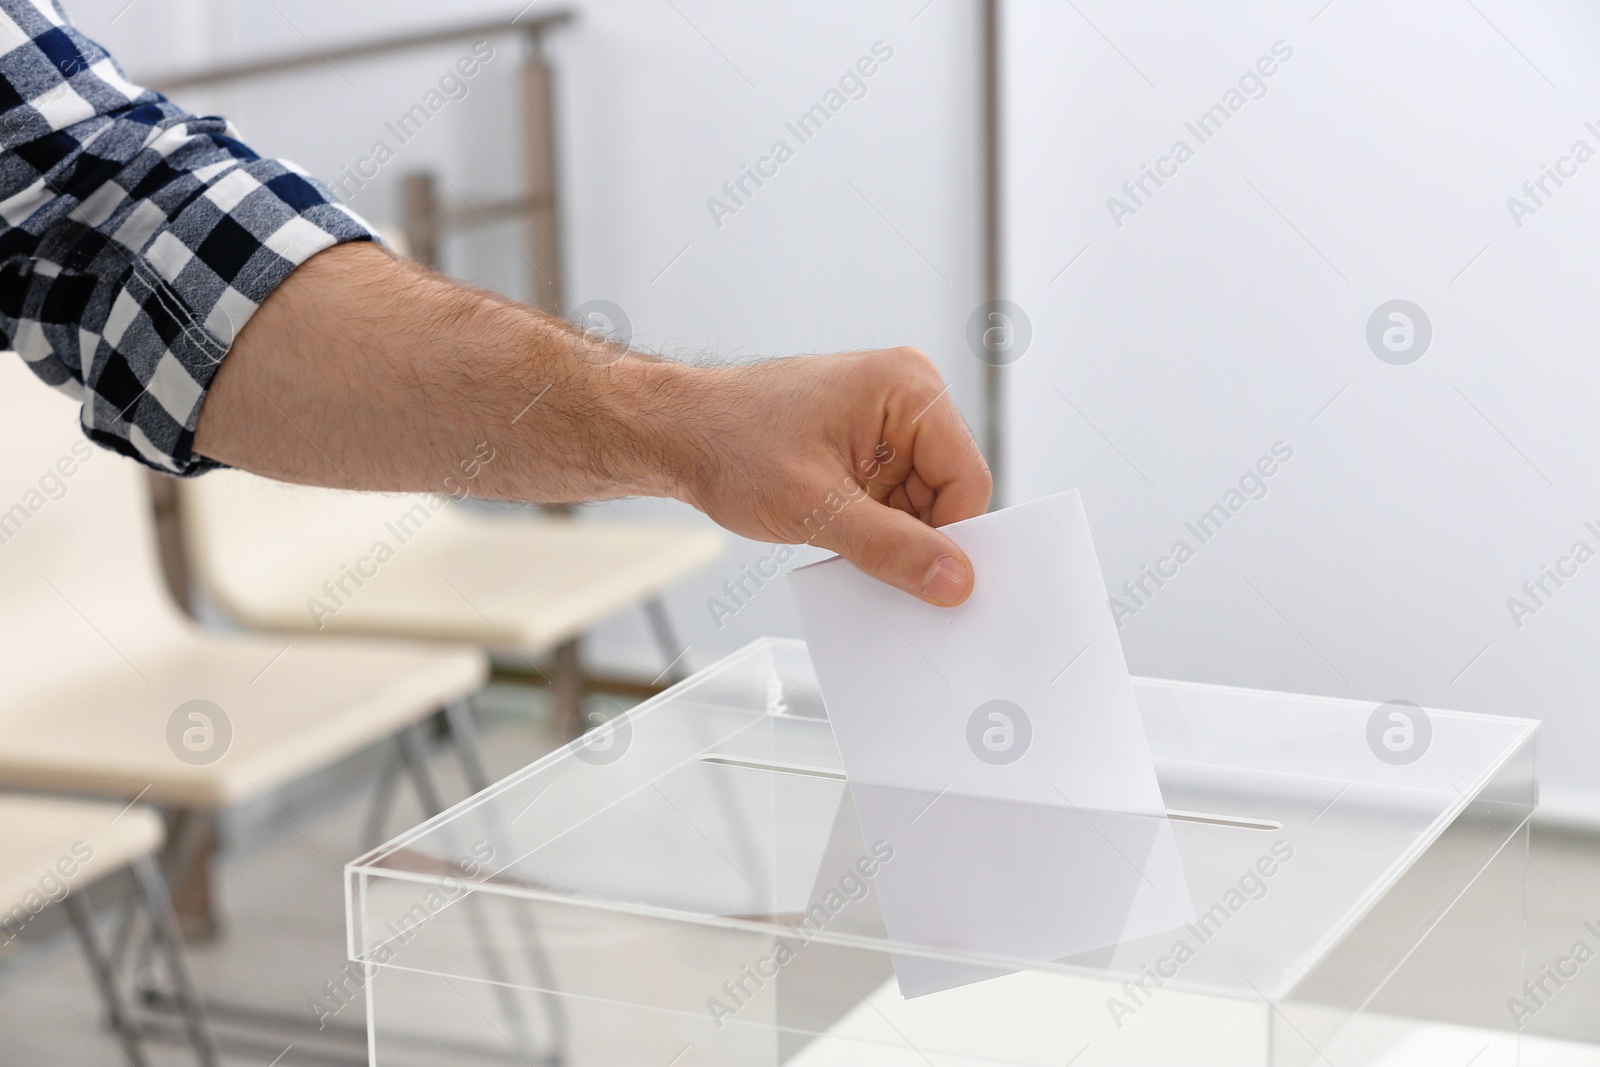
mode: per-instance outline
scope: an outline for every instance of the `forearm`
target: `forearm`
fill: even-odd
[[[632,359],[537,311],[455,285],[366,244],[330,248],[303,265],[252,317],[222,363],[201,412],[194,449],[209,458],[283,480],[344,488],[440,491],[487,442],[496,458],[478,468],[470,489],[474,495],[550,503],[634,495],[684,496],[697,456],[689,432],[698,370],[669,363]]]
[[[368,244],[330,248],[305,262],[256,310],[223,360],[201,409],[193,448],[204,457],[282,480],[353,489],[460,492],[468,471],[472,495],[561,503],[633,495],[671,496],[690,503],[733,532],[766,541],[799,542],[837,549],[873,575],[936,604],[957,605],[972,591],[972,569],[957,545],[934,527],[981,513],[989,500],[990,476],[938,373],[924,354],[903,349],[774,360],[744,366],[696,368],[648,358],[585,336],[567,323],[498,297],[462,288]]]
[[[835,548],[873,576],[938,605],[960,604],[973,589],[970,562],[939,526],[982,513],[991,495],[990,475],[934,364],[915,349],[895,348],[719,368],[691,368],[605,345],[549,315],[452,284],[367,243],[374,232],[292,164],[242,155],[224,120],[191,116],[159,96],[131,87],[100,48],[61,23],[51,5],[0,0],[0,8],[27,38],[0,57],[0,78],[18,89],[0,108],[0,196],[14,208],[0,222],[15,291],[0,312],[0,341],[12,341],[44,381],[83,393],[83,425],[97,442],[165,472],[199,474],[215,461],[282,480],[351,489],[449,492],[546,503],[647,495],[677,497],[745,537]],[[73,250],[103,247],[118,254],[84,258]]]

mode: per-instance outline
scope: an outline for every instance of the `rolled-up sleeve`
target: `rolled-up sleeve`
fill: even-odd
[[[72,28],[55,0],[0,0],[0,342],[16,350],[42,380],[81,401],[81,424],[91,440],[166,472],[186,476],[217,465],[192,451],[194,431],[209,384],[238,333],[265,298],[302,262],[337,242],[375,239],[374,231],[316,180],[287,161],[261,158],[241,142],[233,126],[222,118],[193,116],[156,93],[131,84],[107,52]]]

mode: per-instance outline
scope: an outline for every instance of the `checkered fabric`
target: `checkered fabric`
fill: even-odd
[[[0,342],[20,353],[40,379],[81,401],[81,424],[91,440],[169,473],[189,475],[218,465],[192,452],[193,434],[207,389],[230,344],[258,306],[302,261],[340,241],[376,239],[372,229],[312,177],[290,163],[258,157],[224,118],[193,116],[158,94],[130,83],[106,51],[72,28],[56,0],[0,0]]]

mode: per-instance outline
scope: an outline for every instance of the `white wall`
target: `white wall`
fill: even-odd
[[[1506,200],[1581,139],[1600,152],[1599,96],[1600,13],[1580,3],[1431,0],[1382,5],[1320,0],[1183,5],[1146,0],[1011,1],[1007,23],[1008,290],[1034,324],[1033,349],[1006,372],[1011,501],[1082,486],[1110,587],[1138,577],[1183,537],[1198,550],[1121,628],[1130,663],[1140,673],[1544,718],[1543,766],[1549,804],[1600,811],[1600,561],[1589,562],[1518,628],[1506,601],[1581,538],[1600,551],[1600,461],[1600,301],[1600,157],[1588,163],[1518,228]],[[1434,327],[1431,348],[1412,365],[1386,364],[1367,347],[1366,323],[1378,305],[1399,297],[1421,305]],[[1294,455],[1204,546],[1185,528],[1280,439]],[[1294,54],[1207,144],[1184,129],[1280,39]],[[1182,137],[1195,155],[1118,227],[1106,202]]]
[[[1588,165],[1518,229],[1505,199],[1565,152],[1593,117],[1600,16],[1576,2],[1254,3],[1183,5],[1146,0],[1008,3],[1008,279],[1035,327],[1032,350],[1007,371],[1008,501],[1081,486],[1113,588],[1152,564],[1278,440],[1295,455],[1122,629],[1132,667],[1142,673],[1543,717],[1548,800],[1598,812],[1600,560],[1586,566],[1518,629],[1505,602],[1562,555],[1599,513],[1594,233],[1600,233],[1600,159]],[[590,0],[552,48],[560,67],[571,302],[603,296],[628,310],[640,341],[669,351],[742,357],[911,342],[935,354],[969,417],[977,416],[978,367],[963,338],[979,289],[976,3],[812,4],[772,10],[716,0]],[[403,2],[141,0],[113,23],[125,0],[71,0],[70,11],[141,76],[233,55],[272,54],[441,23],[437,6]],[[193,100],[235,116],[251,142],[331,177],[427,89],[461,49]],[[378,222],[394,222],[394,179],[411,166],[435,166],[470,197],[512,188],[512,52],[510,47],[352,204]],[[896,52],[868,89],[719,231],[704,203],[879,38]],[[705,601],[765,548],[730,537],[727,561],[669,598],[696,665],[763,633],[799,632],[785,591],[769,587],[719,631]],[[1435,329],[1427,355],[1407,367],[1380,362],[1364,340],[1368,316],[1395,297],[1420,304]],[[524,270],[511,228],[451,244],[451,270],[518,294]],[[1184,128],[1280,39],[1295,53],[1204,146]],[[1105,201],[1184,136],[1197,152],[1119,228]],[[600,660],[654,669],[642,622],[629,616],[603,629],[591,648]],[[640,501],[607,506],[609,513],[692,516],[674,505]],[[457,3],[450,20],[500,15],[505,6]]]
[[[608,298],[628,311],[638,342],[667,352],[743,357],[913,344],[939,361],[963,410],[977,416],[979,366],[966,349],[962,331],[979,292],[979,190],[976,7],[972,0],[861,5],[838,0],[773,7],[720,0],[595,0],[573,4],[580,21],[551,38],[559,71],[570,302]],[[209,41],[230,41],[234,56],[279,54],[429,26],[515,14],[515,2],[455,3],[449,16],[418,0],[327,4],[293,0],[214,2],[205,29],[179,0],[141,0],[113,23],[126,0],[67,0],[78,23],[113,49],[136,77],[221,59]],[[449,47],[376,66],[347,64],[303,77],[180,100],[233,116],[254,148],[291,158],[327,178],[366,152],[386,121],[411,106],[463,49]],[[512,78],[517,56],[507,39],[461,103],[451,103],[351,204],[376,222],[397,222],[394,180],[407,168],[433,166],[473,200],[509,192],[516,180]],[[762,634],[799,635],[798,623],[782,585],[769,587],[719,629],[706,601],[769,548],[729,536],[726,560],[670,595],[671,614],[691,647],[685,662],[700,666]],[[705,201],[786,133],[782,125],[812,105],[879,39],[894,50],[859,100],[852,101],[734,216],[715,226]],[[473,280],[525,296],[518,230],[505,226],[450,245],[448,269]],[[662,665],[638,616],[604,627],[590,645],[594,658],[655,673]],[[632,500],[600,511],[704,521],[686,507]]]

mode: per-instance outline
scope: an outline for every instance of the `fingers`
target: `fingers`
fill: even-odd
[[[921,416],[916,427],[912,454],[913,476],[932,492],[931,509],[925,512],[931,525],[941,526],[983,514],[987,509],[992,491],[992,477],[977,445],[954,403],[946,395]]]
[[[814,543],[837,551],[870,575],[937,606],[955,606],[969,598],[975,582],[971,562],[954,542],[935,528],[985,512],[993,486],[989,470],[936,369],[926,356],[909,348],[871,353],[865,369],[882,389],[882,438],[894,451],[874,453],[880,461],[867,480],[871,495],[852,502]]]
[[[870,480],[880,498],[889,497],[892,505],[915,514],[933,526],[941,526],[985,513],[993,490],[991,473],[946,384],[931,360],[916,349],[903,348],[872,353],[871,371],[893,382],[885,393],[883,436],[895,451],[880,467],[878,479]]]
[[[949,607],[965,602],[973,589],[973,573],[970,561],[949,537],[905,512],[864,497],[851,502],[824,530],[815,543],[840,553],[868,574],[936,606]]]

